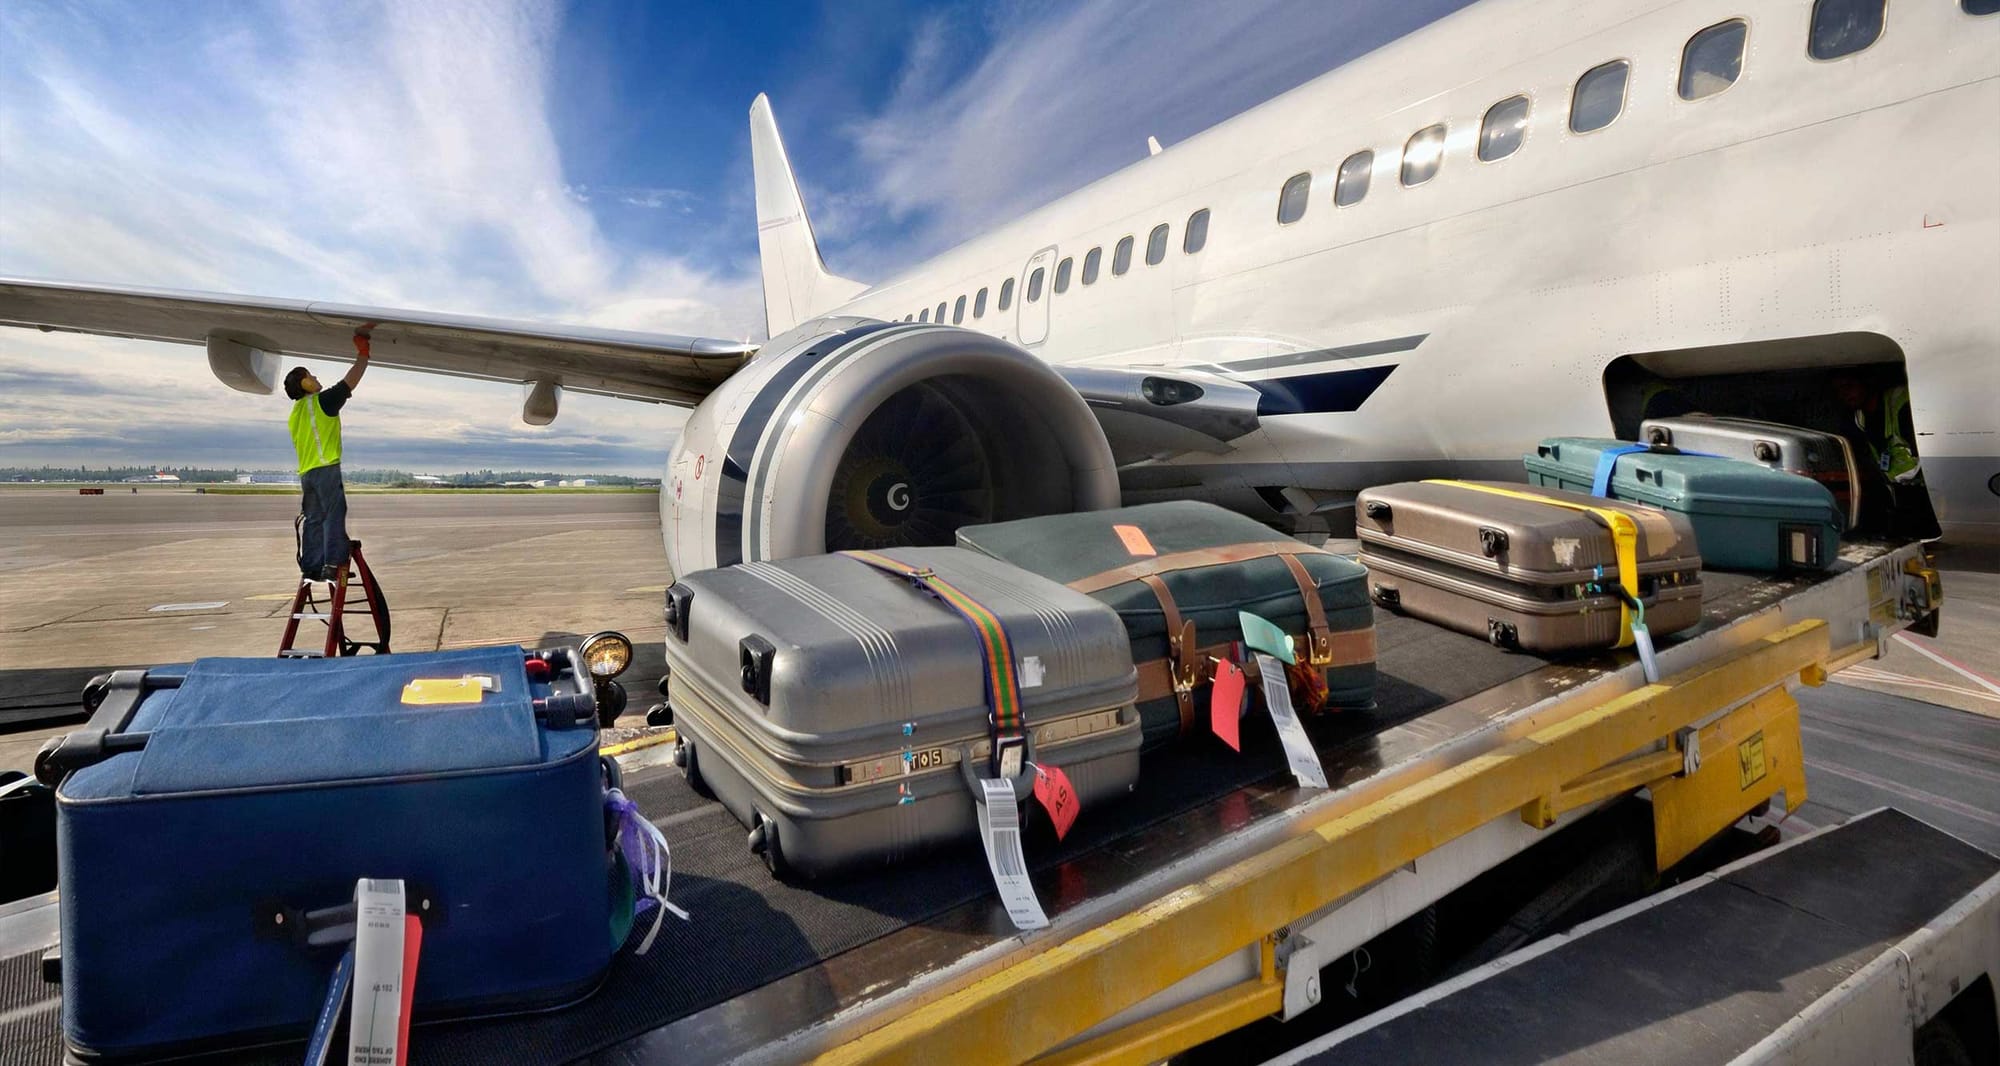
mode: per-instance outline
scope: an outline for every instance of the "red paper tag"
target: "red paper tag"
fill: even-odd
[[[1117,524],[1113,529],[1130,555],[1137,556],[1156,556],[1157,552],[1142,529],[1136,525]]]
[[[1048,812],[1059,840],[1063,838],[1074,823],[1080,809],[1080,803],[1066,774],[1058,767],[1037,765],[1033,793]]]
[[[415,913],[405,913],[404,954],[401,987],[401,1002],[400,1028],[397,1046],[397,1062],[399,1066],[407,1061],[414,990],[423,933],[421,921]]]
[[[1240,751],[1239,718],[1245,684],[1245,674],[1235,663],[1225,660],[1216,660],[1212,685],[1210,714],[1212,731],[1234,750]]]

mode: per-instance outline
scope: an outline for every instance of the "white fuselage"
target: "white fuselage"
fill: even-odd
[[[1154,471],[1262,471],[1259,482],[1341,494],[1421,470],[1506,475],[1539,437],[1612,432],[1604,372],[1623,356],[1664,374],[1778,371],[1861,362],[1903,364],[1933,505],[1948,531],[1990,539],[2000,529],[2000,298],[2000,16],[1968,15],[1955,0],[1889,4],[1883,34],[1863,51],[1825,62],[1808,57],[1809,0],[1487,0],[865,291],[837,312],[898,320],[947,308],[947,320],[1021,343],[1053,363],[1208,367],[1251,382],[1395,366],[1354,410],[1272,415],[1225,455],[1191,454]],[[1676,93],[1684,48],[1695,33],[1733,18],[1749,26],[1739,79],[1719,93],[1690,101]],[[1584,71],[1621,58],[1630,63],[1622,111],[1609,126],[1582,135],[1569,129],[1572,88]],[[1519,150],[1488,163],[1475,156],[1487,108],[1520,93],[1531,102]],[[1399,182],[1406,140],[1436,122],[1448,128],[1436,176],[1410,188]],[[1336,207],[1333,180],[1343,161],[1364,148],[1375,152],[1365,198]],[[1280,187],[1300,172],[1312,175],[1303,217],[1279,223]],[[1206,245],[1191,255],[1181,249],[1189,216],[1209,211]],[[1170,226],[1164,260],[1145,263],[1149,231]],[[1115,247],[1128,234],[1135,241],[1129,270],[1114,277]],[[1053,293],[1057,265],[1074,258],[1068,290]],[[1035,269],[1047,269],[1040,300],[1023,299]],[[1095,282],[1080,281],[1091,249],[1103,249]],[[997,304],[1009,278],[1015,291],[1005,312]]]

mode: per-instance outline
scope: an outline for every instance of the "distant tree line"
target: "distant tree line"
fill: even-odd
[[[0,482],[62,481],[67,482],[115,482],[162,473],[177,476],[183,483],[198,484],[234,483],[245,474],[290,475],[295,471],[235,468],[225,469],[167,466],[92,466],[71,467],[0,467]],[[484,470],[437,475],[438,483],[453,486],[491,485],[512,482],[557,481],[590,478],[605,486],[650,485],[658,480],[611,474],[582,474],[539,471],[501,471]],[[431,482],[419,482],[412,472],[389,469],[343,469],[343,477],[348,483],[393,486],[414,486]]]

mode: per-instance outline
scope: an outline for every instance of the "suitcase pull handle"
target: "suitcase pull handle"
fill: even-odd
[[[311,910],[288,905],[281,899],[272,898],[259,901],[252,906],[252,931],[256,939],[286,941],[310,951],[344,946],[354,940],[358,905],[352,900],[336,906]],[[408,913],[414,914],[427,931],[444,924],[447,910],[437,894],[427,886],[405,881],[405,897]]]
[[[124,733],[149,691],[180,687],[181,676],[150,676],[147,670],[114,670],[108,677],[92,678],[83,696],[93,713],[84,728],[47,741],[34,759],[34,776],[42,783],[54,787],[70,772],[101,761],[119,753],[144,749],[148,733]]]
[[[1483,526],[1478,530],[1483,554],[1490,558],[1497,557],[1509,548],[1509,536],[1506,531],[1495,527]]]

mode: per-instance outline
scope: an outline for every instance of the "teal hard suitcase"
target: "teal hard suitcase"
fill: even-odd
[[[1838,555],[1839,532],[1845,516],[1829,489],[1809,478],[1735,459],[1608,439],[1563,437],[1544,440],[1524,460],[1530,484],[1651,505],[1689,518],[1707,569],[1759,571],[1824,570]]]

